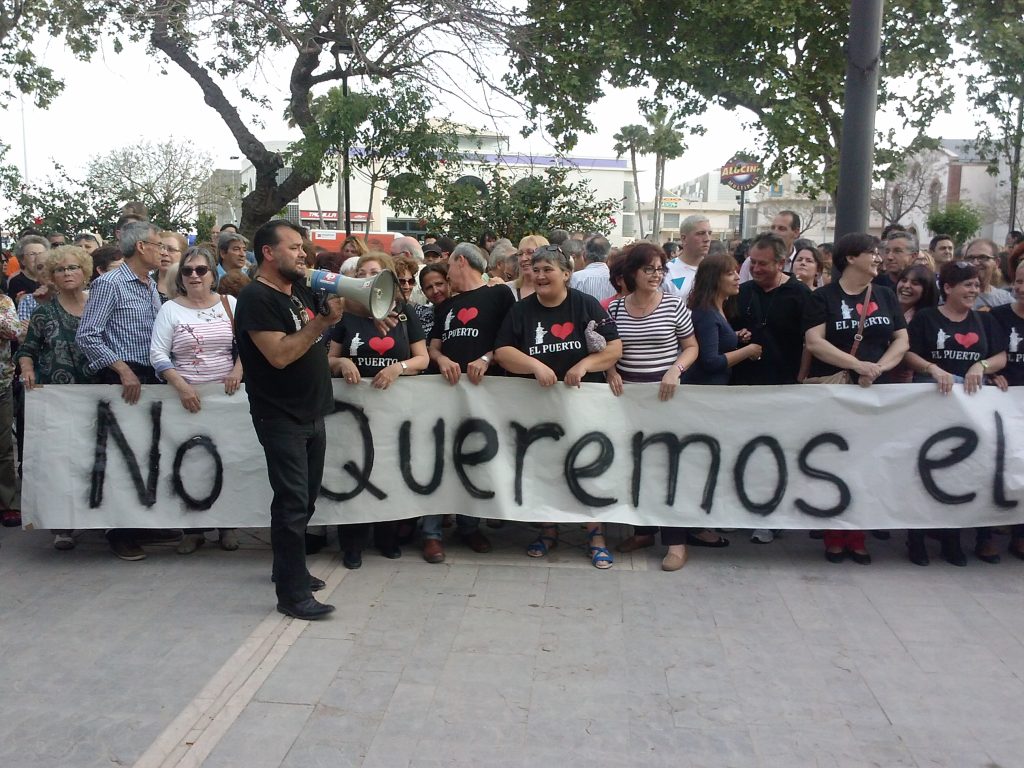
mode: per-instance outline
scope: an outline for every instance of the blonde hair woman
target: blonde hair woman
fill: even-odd
[[[549,245],[548,240],[541,235],[529,235],[521,239],[518,250],[518,258],[519,276],[514,285],[517,299],[526,298],[535,292],[533,284],[533,256],[538,248]]]

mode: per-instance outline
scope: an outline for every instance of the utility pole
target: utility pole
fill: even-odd
[[[850,27],[846,49],[847,63],[835,230],[836,240],[848,233],[866,231],[869,224],[874,142],[875,116],[877,108],[883,4],[882,0],[851,0]]]

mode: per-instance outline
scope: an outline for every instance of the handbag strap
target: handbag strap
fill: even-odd
[[[220,297],[220,300],[223,306],[228,317],[232,327],[232,331],[234,331],[234,321],[233,314],[228,301],[227,296],[222,294]]]
[[[855,335],[853,344],[850,351],[851,356],[856,357],[857,352],[860,344],[863,339],[863,333],[866,317],[869,311],[870,300],[872,291],[872,284],[869,282],[861,310],[857,332]]]

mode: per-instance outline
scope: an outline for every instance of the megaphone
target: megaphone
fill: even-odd
[[[364,307],[374,319],[383,319],[388,315],[393,307],[397,291],[397,282],[393,274],[386,270],[375,276],[363,278],[351,278],[326,270],[312,269],[306,271],[306,285],[313,289],[340,296],[347,301],[352,301]]]

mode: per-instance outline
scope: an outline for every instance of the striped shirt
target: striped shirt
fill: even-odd
[[[95,373],[120,361],[146,366],[150,366],[150,343],[153,325],[161,306],[161,302],[155,279],[144,284],[126,263],[92,282],[76,339],[87,359],[89,373]]]
[[[153,326],[150,351],[151,363],[158,376],[173,368],[190,384],[197,384],[223,381],[234,367],[232,322],[225,312],[219,299],[213,307],[201,309],[184,306],[174,301],[165,302]],[[234,313],[235,298],[229,295],[227,299]]]
[[[570,287],[592,296],[600,301],[615,295],[616,290],[610,281],[608,265],[604,262],[591,262],[578,272],[574,272],[570,279]]]
[[[17,306],[17,313],[20,319],[26,322],[30,320],[32,314],[40,305],[33,294],[24,294]]]
[[[681,298],[664,294],[659,304],[653,312],[643,317],[632,317],[626,309],[625,298],[611,302],[609,313],[616,324],[623,347],[623,353],[616,367],[625,381],[659,381],[666,371],[676,364],[680,351],[682,340],[692,336],[694,332],[690,313]]]

